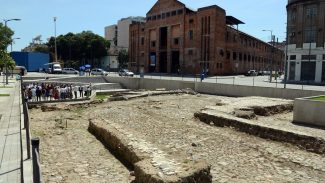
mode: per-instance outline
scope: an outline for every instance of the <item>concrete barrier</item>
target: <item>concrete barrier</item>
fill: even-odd
[[[190,88],[194,90],[195,86],[194,82],[185,81],[173,80],[162,80],[158,79],[140,78],[119,77],[118,77],[105,77],[106,82],[111,83],[119,83],[124,87],[122,88],[133,89],[143,89],[154,90],[158,88],[164,88],[168,90],[172,90]]]
[[[143,89],[154,90],[158,88],[165,88],[168,90],[172,90],[190,88],[200,93],[218,95],[239,97],[252,96],[257,96],[275,98],[292,99],[306,97],[310,96],[325,95],[324,91],[303,90],[295,89],[274,88],[270,87],[248,86],[241,85],[221,84],[201,82],[186,81],[174,80],[166,80],[143,78],[114,77],[104,77],[106,82],[113,83],[120,83],[124,88],[133,89]]]
[[[302,90],[294,89],[275,88],[267,87],[248,86],[240,85],[219,84],[211,83],[198,82],[196,83],[195,84],[195,91],[200,93],[211,94],[240,97],[251,96],[257,96],[275,98],[292,99],[311,96],[320,95],[325,94],[325,92],[323,91]]]
[[[306,98],[299,98],[295,99],[294,104],[294,114],[293,121],[297,123],[301,123],[310,125],[314,125],[322,127],[325,127],[325,113],[322,112],[325,111],[325,102],[323,101],[322,101],[315,100],[311,99],[316,97],[308,97]],[[318,97],[320,96],[315,96]]]

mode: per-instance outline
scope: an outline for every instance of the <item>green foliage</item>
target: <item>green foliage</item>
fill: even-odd
[[[15,66],[16,65],[14,60],[12,59],[10,55],[3,50],[0,50],[0,70],[3,70],[5,68],[6,62],[8,65],[8,69],[13,70]]]
[[[311,100],[321,101],[325,101],[325,96],[323,96],[319,97],[311,98]]]
[[[40,45],[36,45],[33,51],[33,52],[48,53],[49,53],[49,47],[45,44],[38,44]]]
[[[123,49],[119,51],[117,61],[118,59],[119,65],[119,67],[122,68],[127,68],[128,64],[128,54],[127,50]]]
[[[6,49],[8,46],[12,41],[12,39],[11,38],[14,33],[10,28],[6,27],[1,23],[0,24],[0,50],[6,50]]]
[[[57,51],[58,59],[64,61],[66,67],[68,66],[73,67],[77,67],[84,64],[88,63],[94,65],[94,66],[99,65],[98,59],[103,58],[101,57],[107,56],[107,51],[110,47],[110,43],[102,37],[89,31],[85,31],[76,34],[70,33],[65,35],[61,35],[57,37]],[[49,50],[54,56],[55,50],[55,40],[52,36],[47,44]]]
[[[7,27],[5,27],[1,22],[0,25],[0,70],[3,70],[4,67],[7,62],[10,69],[15,66],[15,63],[10,56],[6,51],[7,48],[10,43],[12,42],[12,38],[11,38],[14,33],[12,30]]]

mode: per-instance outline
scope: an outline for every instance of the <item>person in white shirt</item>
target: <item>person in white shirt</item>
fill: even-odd
[[[77,94],[79,87],[80,86],[73,86],[73,91],[75,98],[76,100],[77,98]]]
[[[32,94],[32,101],[35,102],[36,100],[36,89],[34,86],[31,90]]]

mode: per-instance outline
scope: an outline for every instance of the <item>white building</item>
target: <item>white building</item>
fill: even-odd
[[[287,70],[288,76],[287,78],[289,82],[325,83],[325,0],[288,0],[287,10],[288,14],[287,20],[288,38],[288,45],[287,50],[288,66]]]
[[[129,44],[129,30],[130,24],[134,23],[135,22],[145,22],[145,18],[143,17],[127,17],[129,18],[124,18],[118,21],[117,25],[112,25],[105,27],[105,39],[109,41],[110,41],[111,44],[109,52],[109,59],[104,59],[105,61],[100,62],[102,63],[101,67],[105,69],[109,69],[113,70],[117,69],[118,65],[118,63],[116,63],[117,59],[118,52],[123,49],[127,50],[128,52]],[[108,65],[111,68],[107,68]]]

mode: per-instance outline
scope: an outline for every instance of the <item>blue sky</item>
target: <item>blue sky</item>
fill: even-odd
[[[45,41],[49,37],[54,35],[54,28],[53,17],[58,17],[57,22],[57,35],[64,34],[70,32],[77,33],[85,30],[89,30],[102,36],[104,35],[104,27],[108,25],[115,24],[119,19],[130,16],[145,16],[147,12],[154,4],[157,0],[0,0],[0,20],[6,19],[17,18],[23,19],[19,22],[9,22],[7,25],[15,31],[14,37],[22,38],[13,45],[13,50],[18,51],[27,46],[32,39],[38,35],[42,35],[42,40]],[[261,31],[264,29],[273,30],[274,34],[281,41],[285,39],[286,7],[287,0],[180,0],[190,8],[195,9],[206,6],[213,5],[217,5],[226,10],[227,15],[232,15],[246,23],[245,25],[240,25],[238,29],[265,41],[270,40],[270,33]]]

